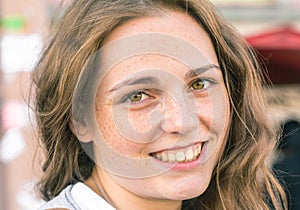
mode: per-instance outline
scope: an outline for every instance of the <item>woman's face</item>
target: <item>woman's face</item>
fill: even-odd
[[[226,141],[229,124],[229,105],[227,93],[217,58],[209,36],[199,24],[187,14],[178,12],[168,12],[160,16],[143,18],[131,20],[116,28],[105,40],[105,44],[118,43],[118,41],[130,37],[137,37],[137,41],[128,44],[126,48],[116,44],[113,51],[103,50],[102,64],[106,62],[119,52],[138,52],[117,61],[103,75],[96,95],[95,118],[99,132],[110,149],[126,159],[132,159],[134,164],[129,164],[118,158],[110,157],[110,164],[98,166],[100,173],[105,173],[107,178],[106,182],[113,182],[116,188],[126,189],[126,192],[146,198],[156,199],[181,200],[192,198],[201,194],[207,189],[214,169],[221,155]],[[109,166],[124,168],[124,173],[110,173]],[[180,42],[172,44],[163,41],[165,37],[174,38]],[[190,45],[199,55],[192,54],[184,57],[184,54],[191,54]],[[138,51],[139,46],[145,46],[146,50]],[[189,47],[184,48],[182,43],[188,43]],[[161,35],[162,39],[154,40]],[[148,42],[152,35],[152,41]]]

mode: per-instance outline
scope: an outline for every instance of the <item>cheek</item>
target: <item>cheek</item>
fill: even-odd
[[[229,101],[226,89],[225,90],[225,86],[222,90],[218,90],[224,94],[219,94],[219,96],[214,98],[213,100],[214,105],[213,106],[213,113],[214,119],[213,123],[215,127],[220,131],[218,132],[223,134],[221,135],[225,135],[226,134],[229,127],[230,117],[230,108]]]
[[[214,116],[213,113],[212,103],[209,96],[204,98],[196,98],[197,109],[199,122],[201,127],[203,127],[210,128]]]
[[[126,135],[120,131],[122,129],[119,124],[117,127],[114,119],[112,111],[111,106],[101,104],[103,105],[97,105],[95,111],[95,116],[98,128],[98,131],[104,139],[105,143],[114,150],[122,154],[127,156],[131,156],[135,157],[141,155],[143,149],[143,145],[139,144],[134,141],[130,140]]]
[[[153,126],[153,117],[152,117],[155,110],[153,107],[149,107],[144,109],[131,111],[132,110],[128,110],[126,115],[128,118],[128,122],[130,126],[130,127],[133,131],[142,134],[140,135],[148,133],[152,130]]]
[[[196,98],[197,109],[200,123],[200,125],[210,129],[214,132],[218,133],[220,135],[228,128],[229,120],[230,109],[229,108],[229,102],[226,89],[224,87],[220,87],[215,89],[211,91],[204,97],[200,98]]]

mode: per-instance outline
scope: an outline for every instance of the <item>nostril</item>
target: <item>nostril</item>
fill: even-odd
[[[181,133],[179,132],[172,132],[171,134],[175,135],[179,135]]]

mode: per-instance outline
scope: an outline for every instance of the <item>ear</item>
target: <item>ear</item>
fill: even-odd
[[[73,133],[81,142],[86,143],[91,142],[93,139],[92,135],[90,133],[87,124],[83,122],[78,122],[71,119],[69,122],[69,124],[70,128]]]

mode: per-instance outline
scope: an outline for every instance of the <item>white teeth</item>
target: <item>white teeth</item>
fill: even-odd
[[[157,159],[161,160],[162,158],[162,154],[161,153],[157,153],[156,156]]]
[[[174,154],[172,153],[168,153],[168,156],[169,162],[174,162],[175,160],[176,159]]]
[[[168,162],[168,157],[166,153],[165,152],[161,153],[162,157],[162,159],[161,160],[165,162]]]
[[[186,152],[185,158],[188,162],[189,161],[193,159],[194,155],[193,151],[194,150],[190,149]]]
[[[179,162],[184,161],[185,160],[185,156],[184,152],[180,151],[181,152],[176,152],[176,161]]]
[[[198,151],[200,154],[202,149],[202,145],[201,143],[198,147]]]
[[[202,144],[198,144],[200,145],[194,145],[188,148],[180,150],[172,151],[166,151],[158,153],[153,154],[153,157],[164,162],[188,162],[194,160],[198,157],[201,152],[202,148]]]

